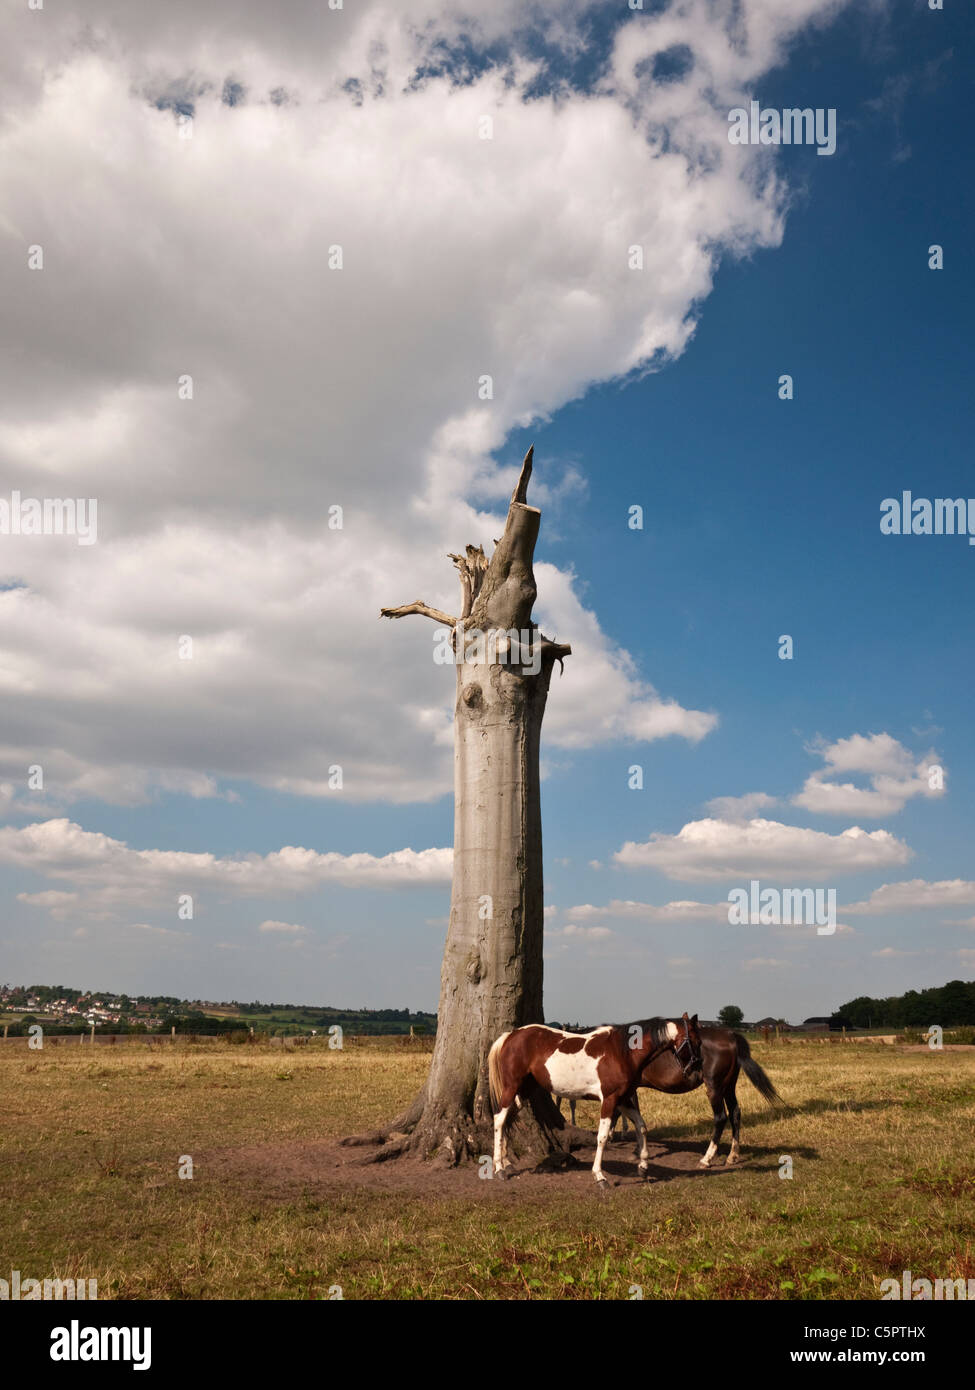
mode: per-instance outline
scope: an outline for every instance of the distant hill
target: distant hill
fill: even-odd
[[[321,1032],[337,1025],[350,1034],[376,1035],[383,1034],[435,1033],[437,1020],[434,1013],[406,1009],[342,1009],[327,1005],[297,1005],[286,1003],[186,1000],[164,995],[131,996],[113,991],[84,991],[64,985],[0,985],[0,1023],[8,1023],[11,1033],[19,1032],[35,1019],[49,1032],[72,1032],[90,1029],[118,1032],[163,1032],[222,1033],[253,1027],[257,1031],[278,1034]]]

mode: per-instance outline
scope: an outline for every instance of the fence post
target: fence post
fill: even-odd
[[[95,1036],[95,1025],[94,1022],[91,1026],[91,1039],[93,1045]]]

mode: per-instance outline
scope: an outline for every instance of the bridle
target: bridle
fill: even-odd
[[[686,1079],[690,1071],[701,1062],[701,1054],[695,1051],[690,1035],[689,1027],[685,1026],[682,1039],[679,1043],[675,1044],[673,1048],[675,1059],[681,1067],[683,1077]],[[688,1055],[686,1061],[682,1060],[681,1054],[686,1047]]]
[[[689,1072],[701,1063],[701,1053],[695,1051],[690,1035],[689,1026],[685,1025],[681,1041],[677,1042],[670,1039],[658,1045],[645,1060],[640,1070],[643,1071],[664,1052],[672,1049],[676,1061],[681,1068],[683,1077],[687,1079]],[[688,1055],[686,1060],[682,1060],[681,1053],[686,1049]]]

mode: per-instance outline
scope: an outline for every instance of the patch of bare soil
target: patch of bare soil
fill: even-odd
[[[196,1174],[205,1181],[226,1182],[259,1190],[262,1196],[290,1200],[296,1195],[326,1195],[354,1189],[432,1198],[465,1197],[504,1202],[534,1197],[546,1200],[571,1192],[589,1198],[597,1186],[590,1170],[595,1156],[595,1133],[578,1129],[569,1132],[572,1152],[543,1172],[517,1162],[508,1180],[481,1179],[476,1163],[445,1167],[407,1155],[379,1163],[365,1161],[371,1152],[369,1147],[344,1145],[340,1140],[329,1139],[255,1145],[215,1150],[200,1155]],[[609,1189],[651,1187],[664,1181],[703,1179],[731,1171],[725,1163],[726,1146],[710,1171],[698,1166],[705,1144],[695,1141],[650,1142],[650,1169],[647,1181],[638,1174],[633,1142],[630,1138],[607,1144],[602,1163]]]

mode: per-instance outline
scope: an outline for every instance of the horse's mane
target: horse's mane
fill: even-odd
[[[655,1016],[651,1018],[636,1020],[630,1023],[614,1025],[617,1030],[629,1037],[629,1030],[634,1027],[640,1027],[645,1035],[651,1038],[654,1047],[665,1045],[670,1041],[668,1030],[668,1025],[672,1023],[677,1024],[681,1023],[682,1019]]]

